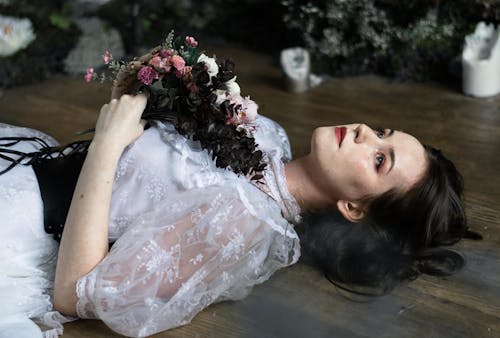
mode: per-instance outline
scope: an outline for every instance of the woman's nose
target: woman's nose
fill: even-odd
[[[355,129],[356,135],[355,139],[355,143],[361,143],[365,142],[366,138],[366,132],[368,127],[364,124],[359,124]]]
[[[376,142],[379,140],[376,136],[372,129],[365,124],[360,124],[356,129],[356,135],[355,142],[358,143]]]

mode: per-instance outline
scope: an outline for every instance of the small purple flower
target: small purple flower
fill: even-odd
[[[86,74],[84,77],[86,82],[91,82],[93,80],[94,76],[94,68],[91,67],[87,69]]]
[[[137,74],[137,79],[143,83],[143,84],[148,85],[152,84],[153,80],[157,79],[158,78],[158,74],[153,68],[149,66],[145,66],[140,69]]]
[[[104,64],[108,65],[111,59],[111,55],[109,51],[105,51],[104,58],[103,56],[104,62]]]
[[[185,41],[186,45],[193,47],[197,47],[198,46],[198,42],[196,41],[194,37],[188,36],[186,36]]]

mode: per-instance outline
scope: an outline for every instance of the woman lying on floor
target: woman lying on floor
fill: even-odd
[[[173,45],[160,46],[120,70],[110,102],[102,107],[92,141],[64,147],[64,155],[54,158],[56,141],[39,131],[0,124],[0,172],[1,258],[0,297],[7,300],[1,310],[0,337],[43,335],[29,317],[54,329],[45,332],[46,336],[62,334],[62,322],[77,318],[97,318],[122,335],[143,337],[191,322],[194,316],[212,303],[244,298],[255,285],[268,279],[276,270],[296,263],[300,254],[299,238],[293,227],[301,223],[301,215],[327,210],[339,212],[347,221],[305,228],[302,246],[335,284],[351,286],[368,286],[386,292],[402,281],[414,279],[420,274],[448,275],[462,268],[463,257],[445,247],[473,234],[467,226],[462,199],[462,179],[455,167],[441,152],[423,144],[411,135],[393,129],[373,129],[364,124],[316,128],[311,138],[310,154],[292,161],[287,134],[277,123],[256,113],[256,103],[241,96],[230,60],[219,65],[211,58],[199,54],[187,38],[184,47],[193,54],[181,56]],[[52,166],[59,159],[64,163],[80,163],[74,175],[76,186],[69,186],[72,198],[69,210],[56,206],[63,193],[48,191],[47,186],[57,186],[69,165]],[[61,221],[49,214],[49,210],[64,211]]]

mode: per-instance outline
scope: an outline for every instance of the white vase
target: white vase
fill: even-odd
[[[493,96],[500,93],[500,27],[495,29],[494,24],[486,24],[483,22],[479,22],[476,27],[474,33],[466,36],[464,48],[462,54],[462,76],[463,93],[476,97],[486,97]]]
[[[309,52],[305,49],[300,47],[295,47],[282,50],[280,59],[283,72],[284,72],[286,80],[286,85],[288,90],[294,92],[305,92],[309,87],[309,83],[310,69],[311,65]]]

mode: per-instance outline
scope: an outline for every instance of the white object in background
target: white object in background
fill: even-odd
[[[286,84],[289,91],[296,92],[304,92],[309,88],[310,70],[310,57],[309,53],[306,49],[299,47],[295,47],[282,50],[280,59],[282,68],[286,78]]]
[[[10,17],[0,15],[0,56],[9,56],[14,54],[21,49],[25,48],[27,46],[35,39],[35,34],[34,34],[31,21],[27,18],[21,19]]]
[[[496,29],[493,24],[486,24],[483,22],[479,22],[476,27],[474,33],[466,36],[464,49],[462,55],[462,79],[463,90],[465,94],[477,97],[486,97],[495,95],[500,93],[500,27]]]

